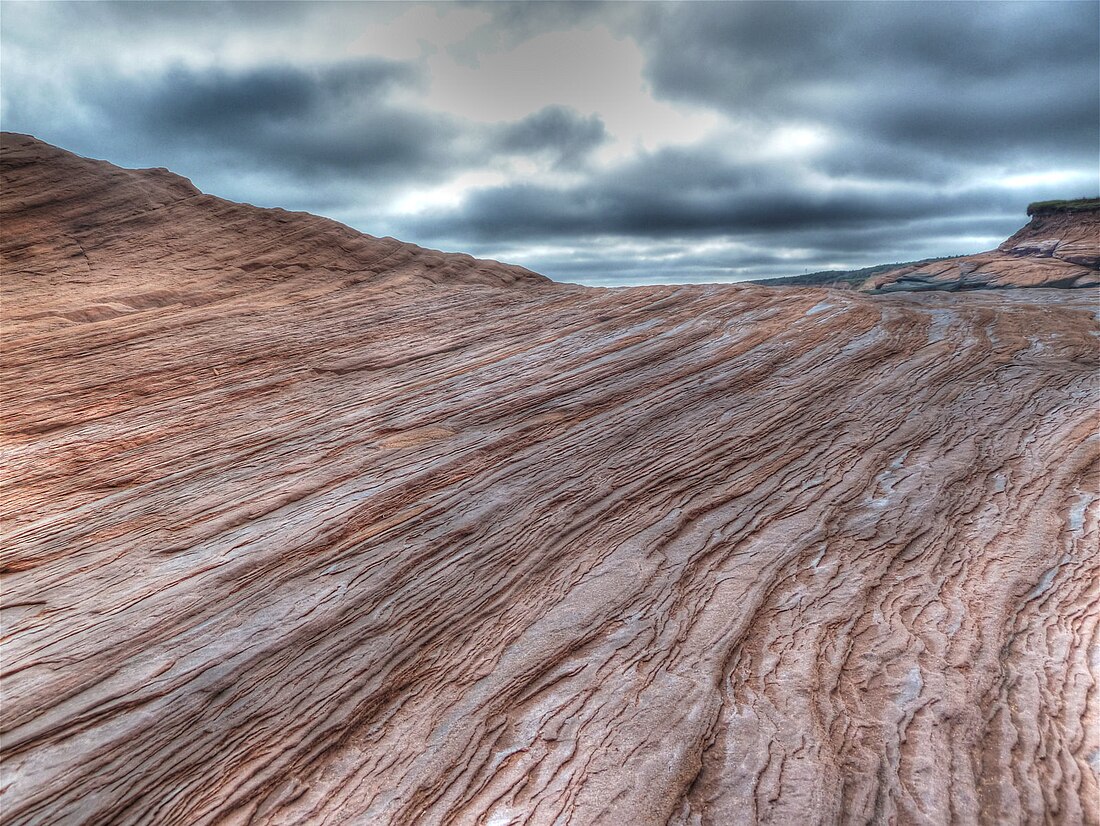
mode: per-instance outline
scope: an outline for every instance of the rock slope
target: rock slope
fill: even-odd
[[[507,285],[516,281],[549,283],[548,279],[519,267],[477,260],[465,255],[443,254],[392,239],[367,236],[328,219],[278,209],[264,210],[202,194],[187,180],[162,169],[128,170],[77,156],[24,135],[3,132],[4,189],[0,217],[3,223],[2,264],[7,275],[2,291],[7,318],[37,329],[75,321],[98,321],[165,306],[199,307],[277,282],[308,292],[339,287],[343,280],[359,280],[383,274],[392,282],[438,282]]]
[[[863,289],[879,292],[945,290],[949,291],[996,288],[1046,287],[1072,288],[1100,286],[1100,199],[1084,199],[1077,208],[1059,207],[1060,201],[1032,205],[1028,212],[1032,220],[993,251],[967,256],[917,263],[874,275],[865,282]]]
[[[5,138],[3,177],[3,645],[1,804],[5,824],[366,824],[1097,823],[1098,794],[1098,484],[1096,291],[1060,290],[871,296],[827,290],[713,286],[594,289],[548,284],[525,271],[364,237],[321,219],[226,204],[163,172],[126,172],[17,137]]]

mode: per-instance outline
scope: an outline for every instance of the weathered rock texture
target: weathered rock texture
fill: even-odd
[[[201,195],[165,171],[125,172],[16,137],[6,139],[3,161],[3,757],[0,802],[5,824],[379,824],[1096,823],[1098,802],[1097,293],[1049,290],[884,296],[730,286],[593,289],[549,284],[525,271],[371,239],[313,217],[261,211]]]
[[[1095,200],[1095,208],[1071,210],[1039,208],[1033,214],[1030,222],[993,251],[973,255],[908,265],[873,276],[865,284],[863,288],[882,292],[944,290],[950,291],[999,288],[1054,287],[1065,288],[1100,286],[1100,200]]]

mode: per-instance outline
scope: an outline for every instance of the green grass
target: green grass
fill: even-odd
[[[1096,210],[1100,209],[1100,197],[1093,198],[1080,198],[1068,200],[1056,200],[1033,202],[1027,208],[1027,215],[1031,216],[1038,213],[1061,212],[1076,212]]]

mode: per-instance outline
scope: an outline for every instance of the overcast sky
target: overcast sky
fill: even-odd
[[[78,153],[129,166],[168,166],[208,192],[235,200],[321,213],[372,234],[519,263],[560,280],[599,284],[739,280],[979,251],[994,246],[1021,225],[1031,200],[1096,195],[1100,185],[1100,2],[1064,3],[682,3],[678,4],[38,3],[4,2],[0,11],[0,126],[29,133]]]

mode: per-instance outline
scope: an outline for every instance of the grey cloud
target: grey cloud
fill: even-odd
[[[481,55],[510,48],[527,39],[544,33],[603,24],[621,30],[636,16],[636,5],[628,2],[603,2],[599,0],[544,0],[540,2],[509,2],[505,0],[488,0],[484,2],[471,2],[461,4],[483,10],[492,19],[464,40],[449,47],[449,51],[456,60],[466,65],[477,66]]]
[[[601,119],[594,115],[585,117],[571,109],[561,106],[549,106],[521,120],[506,126],[500,131],[495,144],[498,151],[505,154],[530,154],[548,152],[555,157],[554,165],[559,168],[577,168],[590,152],[608,140],[609,136]]]
[[[834,84],[889,85],[896,80],[920,81],[935,77],[957,88],[968,84],[1075,69],[1095,69],[1098,13],[1095,3],[1050,1],[1041,3],[927,2],[805,4],[801,2],[678,5],[653,3],[637,23],[637,36],[650,47],[649,75],[661,91],[710,103],[747,104],[749,94],[770,103],[783,99],[796,100],[802,91]]]
[[[830,124],[838,132],[956,155],[982,156],[992,150],[1006,154],[1069,152],[1077,160],[1098,149],[1097,123],[1100,116],[1100,5],[1093,3],[771,3],[656,5],[649,8],[636,29],[650,56],[647,71],[657,94],[723,108],[734,116],[773,124],[798,119]]]
[[[84,93],[83,98],[95,107],[103,124],[126,125],[149,145],[162,151],[174,147],[216,152],[248,166],[286,171],[302,176],[360,173],[382,182],[395,178],[407,178],[442,170],[458,129],[444,117],[391,104],[386,97],[393,88],[418,83],[417,71],[405,64],[378,60],[362,60],[318,69],[285,65],[241,71],[172,69],[164,74],[143,80],[101,79]]]
[[[672,235],[696,236],[733,231],[791,234],[808,227],[840,228],[856,224],[873,225],[916,219],[962,209],[972,212],[1005,209],[1006,192],[971,189],[951,196],[901,183],[869,193],[857,185],[834,187],[825,193],[783,165],[737,164],[724,160],[716,148],[700,147],[691,149],[667,149],[589,176],[581,185],[568,188],[515,184],[476,191],[461,208],[421,218],[414,228],[429,235],[512,238],[525,236],[590,238],[605,235],[649,236]],[[1014,209],[1022,215],[1023,203]]]
[[[1100,147],[1097,126],[1100,121],[1100,83],[1080,84],[1056,75],[1045,81],[1029,77],[967,84],[950,92],[945,88],[918,98],[895,94],[865,92],[863,108],[855,115],[854,124],[889,145],[920,147],[951,159],[981,159],[998,158],[1007,163],[1039,158],[1078,164],[1096,160]]]
[[[813,169],[824,174],[830,179],[849,179],[899,183],[924,183],[934,185],[948,185],[958,181],[970,171],[970,167],[963,159],[947,156],[921,148],[880,142],[857,136],[845,135],[843,141],[820,152],[807,164]]]
[[[149,127],[198,134],[207,132],[247,128],[257,123],[286,121],[298,123],[312,117],[327,117],[335,111],[353,109],[365,101],[377,101],[394,87],[411,85],[419,79],[416,70],[406,63],[369,59],[315,69],[290,66],[269,66],[235,73],[219,69],[196,71],[177,67],[156,78],[147,88],[137,90],[143,120]],[[100,89],[100,106],[108,104],[103,96],[111,87]]]
[[[56,103],[46,94],[35,94],[34,78],[27,78],[28,92],[5,100],[5,128],[28,130],[83,154],[95,154],[128,164],[164,165],[183,164],[182,173],[202,175],[202,167],[233,163],[273,174],[330,175],[358,172],[382,181],[445,170],[457,127],[448,118],[390,103],[390,91],[422,82],[417,70],[407,64],[373,58],[316,68],[285,64],[242,70],[172,68],[160,74],[136,75],[106,68],[73,76],[70,91],[82,114],[59,123],[52,110]],[[48,131],[36,127],[36,121],[54,125]]]

